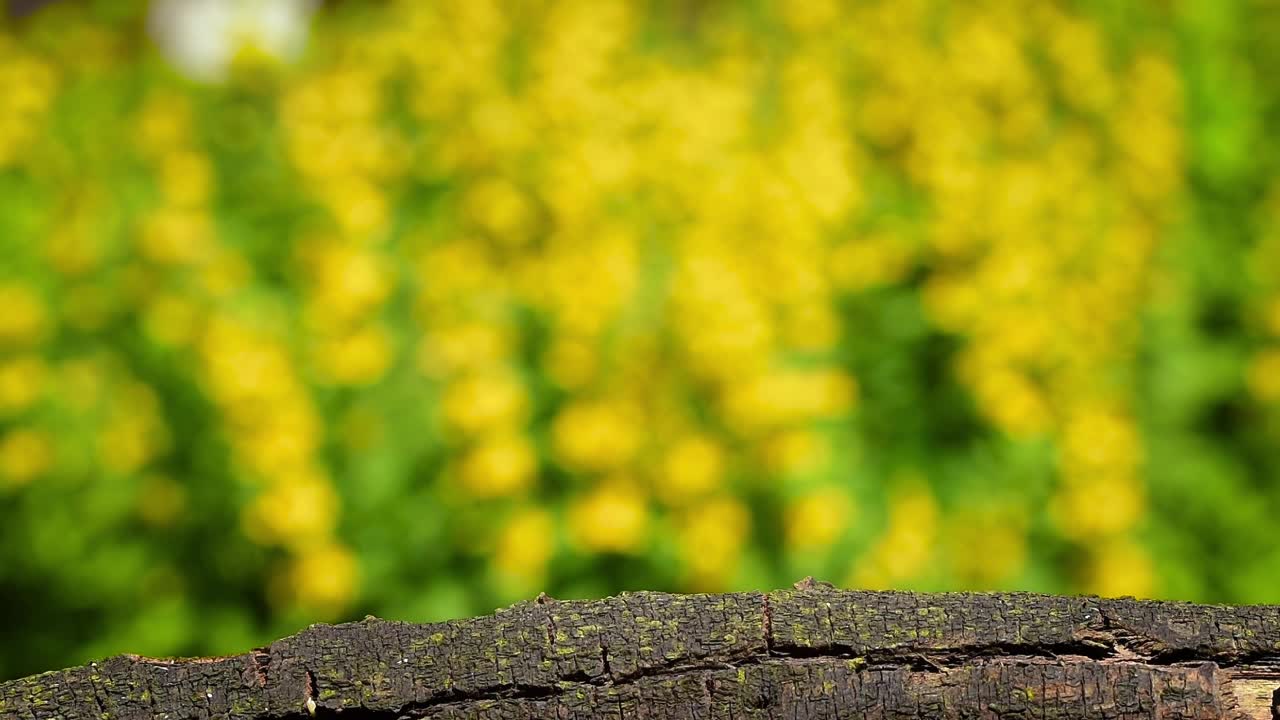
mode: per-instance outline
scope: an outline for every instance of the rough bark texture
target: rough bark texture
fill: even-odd
[[[0,718],[62,718],[67,720],[223,718],[250,720],[317,717],[387,720],[406,718],[1008,718],[1045,719],[1106,718],[1279,718],[1272,701],[1280,695],[1280,606],[1231,607],[1026,594],[930,594],[843,591],[808,582],[793,590],[719,595],[628,594],[596,601],[529,600],[485,617],[435,624],[410,624],[373,619],[335,626],[318,625],[241,656],[167,661],[129,655],[0,684]]]

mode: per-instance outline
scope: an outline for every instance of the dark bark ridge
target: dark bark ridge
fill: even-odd
[[[412,624],[374,619],[338,625],[315,625],[261,649],[232,657],[174,660],[124,656],[0,684],[0,718],[81,720],[223,718],[230,720],[279,720],[314,716],[377,720],[421,718],[946,718],[1280,718],[1272,698],[1280,699],[1280,606],[1226,606],[1028,594],[933,594],[845,591],[809,582],[791,590],[713,595],[630,593],[595,601],[555,601],[542,596],[483,617],[433,624]]]

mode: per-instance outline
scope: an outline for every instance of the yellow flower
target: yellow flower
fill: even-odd
[[[181,265],[197,263],[209,257],[216,241],[210,216],[201,210],[162,209],[146,217],[139,232],[138,240],[143,256],[156,263]]]
[[[38,357],[29,355],[16,357],[0,365],[0,416],[14,415],[31,407],[39,398],[43,391],[47,368],[43,360]]]
[[[533,590],[539,588],[545,578],[546,568],[555,546],[556,528],[551,514],[542,508],[529,508],[517,512],[499,532],[491,563],[503,581],[514,590]]]
[[[730,498],[714,498],[686,510],[678,524],[677,529],[681,558],[687,571],[687,581],[693,590],[712,591],[721,589],[736,568],[743,546],[749,538],[751,517],[747,509],[740,501]]]
[[[446,389],[442,402],[444,416],[451,425],[467,433],[477,433],[483,430],[514,426],[523,420],[528,404],[527,392],[517,376],[509,371],[495,369],[462,377],[454,382]]]
[[[884,588],[897,586],[921,573],[933,555],[938,523],[938,508],[930,491],[920,480],[909,480],[907,485],[893,494],[890,499],[888,526],[884,534],[868,553],[855,561],[846,584],[862,588]]]
[[[211,259],[206,259],[200,273],[200,285],[206,292],[215,297],[223,297],[245,286],[252,275],[252,269],[246,259],[238,253],[223,246],[218,246]]]
[[[649,513],[645,498],[633,484],[617,481],[610,481],[595,488],[572,503],[568,513],[569,527],[572,539],[579,547],[592,552],[609,552],[632,553],[642,550],[648,534]]]
[[[1051,418],[1050,412],[1042,393],[1022,374],[1004,369],[992,369],[988,371],[980,371],[979,377],[972,381],[979,406],[1000,428],[1014,435],[1026,436],[1044,431],[1049,425]]]
[[[166,153],[163,157],[161,167],[161,186],[168,201],[178,206],[190,207],[201,204],[209,198],[213,181],[210,163],[206,157],[191,151],[178,150]]]
[[[511,333],[508,327],[495,321],[459,323],[453,326],[434,328],[420,341],[417,358],[419,370],[428,376],[441,377],[457,372],[476,369],[499,364],[507,358],[511,350]]]
[[[1099,471],[1096,475],[1083,479],[1073,480],[1060,489],[1050,503],[1050,516],[1066,537],[1082,540],[1119,533],[1134,527],[1141,518],[1146,508],[1145,494],[1138,480],[1122,474]]]
[[[1280,401],[1280,349],[1270,349],[1258,353],[1247,367],[1246,381],[1251,393],[1260,400],[1273,403]]]
[[[1265,312],[1264,319],[1265,326],[1268,332],[1274,336],[1280,337],[1280,297],[1275,297],[1269,303]]]
[[[144,150],[152,152],[163,152],[181,145],[189,140],[192,120],[190,106],[186,97],[175,93],[154,93],[146,102],[138,118],[136,140]]]
[[[824,467],[829,460],[830,446],[825,437],[807,428],[802,427],[783,431],[769,441],[765,448],[767,464],[771,470],[784,475],[798,475]]]
[[[98,457],[102,460],[104,468],[122,474],[135,472],[153,457],[161,443],[168,440],[163,428],[144,416],[133,415],[116,418],[99,429],[97,440]]]
[[[394,358],[391,336],[384,326],[375,324],[358,329],[348,334],[326,339],[320,345],[317,353],[322,377],[327,382],[340,385],[366,385],[376,382],[384,376]]]
[[[33,429],[24,428],[13,430],[0,437],[0,477],[11,486],[23,485],[50,469],[54,461],[54,448],[46,433]]]
[[[245,508],[242,519],[246,535],[260,544],[279,544],[305,546],[329,535],[337,521],[338,499],[329,480],[318,471],[308,470],[279,478],[277,483],[260,494]]]
[[[1127,472],[1137,467],[1141,459],[1141,448],[1137,432],[1128,418],[1119,413],[1095,406],[1078,411],[1068,420],[1065,435],[1063,464],[1069,473],[1085,476],[1092,473],[1105,472]]]
[[[841,23],[841,6],[834,0],[807,0],[803,2],[791,2],[783,3],[781,8],[787,23],[793,30],[799,33],[821,34],[832,30]]]
[[[463,487],[472,495],[483,498],[509,496],[524,490],[530,486],[537,470],[537,458],[533,446],[524,435],[507,431],[486,439],[462,459],[460,471]]]
[[[990,589],[1017,573],[1025,564],[1027,552],[1025,510],[1019,510],[1014,513],[981,512],[957,514],[949,519],[944,547],[949,551],[950,564],[967,588]],[[974,548],[981,548],[981,552],[975,552]]]
[[[833,369],[806,370],[798,369],[784,369],[768,373],[729,389],[725,401],[725,414],[739,427],[746,430],[835,416],[848,411],[856,398],[856,384],[850,376]]]
[[[785,335],[786,342],[792,347],[800,350],[813,351],[826,350],[832,347],[839,340],[840,328],[840,321],[835,309],[825,300],[820,302],[811,302],[792,308],[788,314]]]
[[[1082,584],[1082,591],[1107,597],[1128,596],[1151,597],[1157,588],[1154,564],[1148,552],[1134,541],[1124,538],[1118,538],[1103,544],[1089,547],[1089,558]]]
[[[336,542],[330,541],[302,549],[292,564],[289,579],[293,597],[298,605],[331,616],[337,615],[350,603],[357,589],[359,565],[351,550]]]
[[[724,452],[718,443],[703,435],[690,435],[682,438],[667,452],[662,470],[655,479],[655,488],[660,498],[670,504],[683,503],[714,490],[721,482],[724,466]]]
[[[385,228],[390,213],[389,204],[384,193],[373,183],[356,176],[348,176],[332,182],[324,194],[331,210],[349,237],[362,240],[374,236]]]
[[[595,376],[597,370],[599,350],[582,340],[573,338],[562,338],[555,341],[550,347],[544,360],[545,371],[557,384],[566,389],[578,389],[590,382]]]
[[[523,245],[529,238],[535,216],[533,207],[522,192],[510,182],[500,178],[491,178],[472,185],[467,191],[464,203],[465,215],[504,245],[515,246]]]
[[[7,344],[14,345],[29,344],[39,339],[46,329],[46,307],[34,290],[24,285],[12,284],[0,284],[0,308],[4,308],[0,315],[0,346]]]
[[[149,338],[157,344],[167,346],[183,346],[189,344],[199,330],[200,310],[190,299],[182,295],[170,293],[164,293],[154,297],[144,310],[143,321],[143,328]]]
[[[582,471],[602,471],[617,468],[629,462],[639,449],[641,441],[641,420],[632,408],[618,402],[580,401],[563,409],[553,422],[553,445],[558,458],[568,467]]]
[[[228,413],[229,419],[236,425],[232,442],[240,460],[247,468],[265,478],[271,478],[305,465],[322,440],[321,434],[323,430],[315,411],[300,398],[284,397],[277,400],[270,414],[263,414],[259,403],[249,403]]]
[[[308,273],[315,304],[307,308],[309,324],[317,329],[331,327],[336,323],[348,322],[371,312],[384,301],[393,289],[393,278],[389,270],[376,254],[358,246],[317,237],[298,245],[297,255]]]
[[[84,217],[90,211],[80,211],[77,215],[53,231],[45,245],[45,256],[52,267],[60,273],[70,277],[81,276],[95,269],[100,261],[104,250],[95,233],[98,229],[91,220]],[[97,203],[88,205],[92,208],[98,208]]]
[[[785,537],[788,548],[794,551],[811,551],[827,547],[837,540],[852,520],[853,505],[846,492],[837,487],[830,486],[815,490],[789,503],[784,514]]]

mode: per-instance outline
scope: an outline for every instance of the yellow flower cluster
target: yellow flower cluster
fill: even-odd
[[[632,48],[641,21],[635,3],[566,1],[553,4],[531,29],[518,83],[505,71],[509,39],[522,30],[495,2],[399,5],[398,39],[385,53],[401,53],[412,68],[412,112],[431,132],[417,164],[423,177],[448,177],[457,187],[446,201],[453,214],[421,240],[419,317],[426,329],[421,354],[423,370],[445,380],[444,416],[478,448],[460,454],[456,473],[481,498],[524,491],[535,475],[531,452],[510,439],[527,419],[529,395],[511,370],[521,349],[511,317],[518,307],[535,315],[552,330],[539,367],[568,397],[553,412],[549,442],[553,464],[588,484],[565,510],[566,538],[581,551],[634,553],[646,549],[660,516],[672,522],[691,581],[708,588],[730,581],[753,530],[745,506],[729,497],[726,445],[739,439],[763,448],[816,421],[846,415],[856,399],[856,383],[830,356],[840,337],[831,281],[817,260],[827,252],[826,233],[849,219],[860,203],[854,146],[838,80],[823,68],[824,56],[798,56],[787,68],[779,120],[761,124],[754,116],[770,69],[742,51],[737,37],[716,38],[716,56],[704,66],[678,67]],[[685,383],[698,389],[728,433],[702,432],[689,397],[672,392]],[[798,531],[796,543],[831,542],[847,520],[842,514],[820,531]],[[657,243],[649,239],[657,223],[671,236]],[[718,525],[723,536],[710,543],[708,535]],[[495,564],[511,567],[500,548]]]
[[[377,528],[339,528],[383,511],[346,506],[352,497],[412,497],[449,538],[454,519],[431,503],[480,504],[487,585],[508,598],[544,589],[558,559],[675,558],[686,586],[710,591],[742,583],[757,566],[839,562],[849,584],[873,587],[918,584],[944,562],[953,579],[980,586],[1011,581],[1028,564],[1031,520],[1043,517],[1083,552],[1078,589],[1146,594],[1160,581],[1136,535],[1148,505],[1133,379],[1137,312],[1157,280],[1156,251],[1182,192],[1181,88],[1163,37],[1112,47],[1101,25],[1056,3],[980,0],[945,10],[930,0],[765,2],[760,4],[698,3],[678,15],[629,0],[395,2],[372,5],[350,26],[323,13],[312,60],[297,70],[253,66],[246,87],[200,95],[167,82],[147,89],[129,130],[148,180],[129,200],[123,252],[96,223],[115,198],[90,181],[50,224],[45,260],[66,300],[55,305],[40,282],[0,280],[0,488],[17,492],[63,461],[63,444],[27,417],[54,385],[73,404],[105,384],[120,398],[98,412],[93,448],[107,471],[140,479],[143,521],[164,529],[190,507],[180,483],[151,465],[170,444],[162,398],[108,354],[59,365],[40,350],[60,322],[91,338],[122,314],[136,313],[142,344],[185,367],[210,404],[241,489],[241,530],[284,564],[268,586],[277,603],[339,615],[396,557],[375,557]],[[880,292],[902,298],[920,333],[958,341],[951,367],[1001,448],[1050,447],[1058,477],[1045,494],[990,498],[959,507],[938,487],[932,458],[871,457],[858,428],[894,373],[880,373],[852,307],[876,302]],[[53,68],[0,38],[0,171],[20,162],[58,83]],[[218,156],[243,122],[269,178],[296,179],[296,187],[270,188],[280,222],[264,227],[234,203],[244,160]],[[1259,398],[1280,401],[1280,353],[1269,344],[1254,360],[1248,386]],[[1280,338],[1280,287],[1263,315],[1272,339]],[[237,119],[210,133],[201,101],[218,112]],[[118,264],[120,297],[97,277]]]
[[[26,284],[0,282],[0,317],[0,421],[20,418],[36,405],[45,391],[48,368],[38,346],[51,325],[47,307],[34,288]],[[46,432],[34,425],[22,424],[0,433],[0,487],[24,485],[49,470],[55,461],[53,442]]]
[[[0,171],[19,162],[25,145],[38,137],[43,119],[57,91],[59,79],[54,67],[36,54],[27,51],[6,35],[0,35]]]
[[[315,202],[328,211],[334,222],[332,231],[308,232],[295,239],[295,257],[305,279],[304,318],[309,356],[322,383],[344,386],[362,386],[376,382],[389,370],[395,353],[395,339],[379,313],[396,285],[396,269],[380,249],[386,243],[393,202],[387,191],[405,171],[405,154],[397,135],[381,125],[385,111],[380,85],[385,79],[380,65],[349,61],[339,69],[310,76],[290,88],[279,103],[282,130],[289,157]]]
[[[333,483],[319,453],[325,430],[308,391],[299,378],[291,354],[270,327],[258,327],[251,321],[228,314],[211,317],[199,345],[207,391],[222,415],[234,458],[248,481],[260,489],[243,513],[244,531],[258,543],[285,547],[293,558],[284,578],[273,585],[279,602],[296,602],[319,611],[335,612],[343,608],[355,593],[354,560],[335,535],[340,506]]]
[[[270,585],[276,602],[286,605],[298,604],[322,613],[336,613],[347,605],[356,592],[355,559],[336,535],[340,501],[319,452],[326,430],[298,368],[286,325],[240,297],[252,274],[242,255],[218,241],[211,212],[217,182],[208,156],[191,146],[195,127],[192,107],[184,96],[157,94],[144,104],[139,119],[138,151],[154,166],[159,191],[156,206],[143,217],[137,233],[138,256],[176,276],[197,278],[196,290],[175,288],[150,294],[143,312],[143,327],[151,341],[162,347],[193,352],[200,360],[201,382],[221,415],[236,467],[255,492],[243,511],[243,529],[254,542],[286,549],[289,558]],[[154,499],[163,506],[175,503],[163,481]],[[361,279],[346,281],[359,291]],[[163,507],[148,513],[163,517]]]
[[[350,40],[351,55],[402,63],[409,110],[425,130],[407,168],[387,158],[404,139],[376,123],[385,71],[375,62],[325,73],[290,95],[283,106],[294,160],[346,234],[365,239],[383,229],[388,199],[373,189],[402,174],[452,185],[438,203],[444,214],[414,236],[420,369],[444,384],[441,412],[462,443],[448,476],[478,498],[517,498],[533,491],[540,469],[527,424],[535,409],[521,367],[520,313],[530,313],[550,330],[540,368],[568,397],[554,409],[548,445],[555,465],[589,484],[566,510],[567,538],[587,552],[634,552],[644,547],[654,516],[725,512],[726,444],[747,443],[776,470],[800,472],[822,453],[812,423],[847,415],[857,402],[857,382],[833,356],[843,338],[837,298],[904,279],[914,267],[927,266],[924,299],[932,322],[967,339],[956,370],[992,423],[1016,438],[1047,434],[1060,446],[1062,483],[1049,508],[1064,533],[1083,544],[1130,534],[1145,509],[1141,452],[1123,372],[1136,343],[1131,308],[1142,300],[1152,251],[1177,192],[1179,87],[1166,53],[1155,43],[1113,60],[1098,26],[1057,6],[992,0],[949,12],[941,43],[927,29],[937,20],[931,4],[914,0],[849,7],[824,2],[779,5],[786,51],[767,61],[733,22],[706,33],[700,62],[680,64],[632,46],[643,22],[634,3],[561,0],[528,25],[484,1],[433,6],[400,3],[385,37]],[[366,317],[391,291],[386,268],[361,248],[338,256],[315,317]],[[842,491],[818,485],[801,489],[785,512],[790,547],[825,547],[838,540],[854,515]],[[872,178],[916,194],[928,210],[918,218],[879,218],[870,204]],[[681,555],[702,580],[733,573],[735,552],[703,555],[686,543]],[[713,433],[691,406],[707,402]],[[695,400],[669,392],[685,384]]]
[[[925,235],[932,268],[923,296],[932,319],[941,327],[968,339],[957,369],[987,418],[1014,437],[1047,434],[1059,444],[1062,483],[1050,508],[1063,533],[1087,545],[1132,531],[1143,512],[1142,452],[1132,414],[1133,385],[1123,377],[1137,343],[1132,307],[1141,303],[1148,279],[1151,254],[1178,188],[1180,100],[1175,70],[1159,48],[1137,48],[1117,66],[1108,56],[1099,27],[1052,4],[986,1],[949,12],[946,41],[935,44],[923,29],[933,15],[926,2],[876,4],[854,26],[880,40],[858,45],[869,74],[862,121],[869,136],[902,152],[908,181],[925,192],[933,210]],[[877,278],[848,268],[859,260],[899,267],[903,253],[900,238],[872,236],[865,249],[840,257],[833,266],[854,285]],[[1042,49],[1050,80],[1045,82],[1028,47]],[[1130,592],[1150,592],[1138,582],[1150,574],[1134,572]],[[1115,583],[1095,577],[1081,579],[1088,589]]]

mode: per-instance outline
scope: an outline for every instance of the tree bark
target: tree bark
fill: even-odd
[[[595,601],[554,601],[541,596],[483,617],[436,624],[412,624],[374,619],[339,625],[316,625],[259,649],[234,657],[176,660],[124,656],[0,684],[0,717],[80,720],[221,718],[255,720],[319,717],[383,720],[418,718],[1010,718],[1035,719],[1132,718],[1277,720],[1280,712],[1280,606],[1228,606],[1021,594],[932,594],[844,591],[809,582],[792,590],[715,595],[627,594]]]

